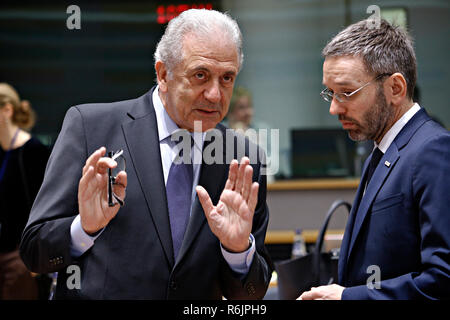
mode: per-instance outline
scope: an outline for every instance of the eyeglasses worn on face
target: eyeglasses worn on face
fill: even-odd
[[[373,82],[382,78],[383,77],[387,76],[391,76],[393,74],[388,73],[384,73],[379,75],[373,79],[357,89],[352,92],[348,93],[336,93],[329,89],[330,88],[325,88],[320,94],[323,99],[328,102],[332,101],[334,96],[340,103],[347,102],[350,98],[352,96]]]
[[[123,155],[123,150],[120,150],[116,152],[108,152],[108,157],[109,157],[117,162],[117,166],[113,169],[109,168],[108,171],[108,204],[111,208],[117,204],[124,206],[124,201],[117,196],[113,191],[113,187],[116,183],[116,178],[120,171],[125,171],[126,167],[126,163],[125,158]]]

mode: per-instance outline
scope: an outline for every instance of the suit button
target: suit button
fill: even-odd
[[[170,287],[173,291],[177,290],[177,283],[175,281],[171,281],[170,283]]]

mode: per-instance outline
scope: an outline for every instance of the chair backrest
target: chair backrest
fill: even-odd
[[[336,200],[330,207],[328,211],[324,222],[319,232],[315,247],[313,252],[304,256],[293,259],[283,261],[275,262],[275,268],[277,272],[278,286],[278,291],[279,299],[286,300],[295,299],[303,292],[310,289],[313,286],[318,286],[323,284],[327,284],[328,278],[337,276],[337,258],[332,257],[331,253],[321,252],[326,231],[330,220],[335,211],[341,206],[345,206],[350,213],[351,206],[348,202],[341,200]]]
[[[339,200],[334,201],[327,212],[325,220],[323,224],[316,240],[314,251],[314,259],[313,263],[314,263],[313,269],[315,273],[314,275],[317,282],[320,280],[320,255],[323,245],[325,234],[328,227],[329,222],[332,216],[337,209],[342,206],[346,207],[349,215],[351,210],[351,205],[347,202],[343,200],[337,199]]]

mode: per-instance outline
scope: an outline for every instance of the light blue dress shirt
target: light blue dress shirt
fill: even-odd
[[[152,96],[157,122],[158,131],[160,142],[161,157],[165,183],[167,183],[168,176],[171,165],[178,152],[176,145],[170,138],[173,132],[180,129],[175,122],[170,118],[163,105],[158,93],[160,89],[157,87],[154,91]],[[95,241],[100,235],[104,229],[94,236],[88,235],[82,228],[79,213],[75,218],[71,226],[71,255],[76,258],[80,256],[94,245]],[[250,268],[256,248],[254,237],[250,234],[252,245],[247,251],[240,253],[233,253],[229,252],[220,244],[222,254],[232,270],[242,276],[246,275]],[[193,175],[192,202],[193,204],[196,196],[195,188],[199,180],[201,161],[198,161],[201,157],[205,133],[191,133],[194,141],[193,164]]]

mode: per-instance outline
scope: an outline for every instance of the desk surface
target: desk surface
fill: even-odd
[[[360,180],[359,178],[340,178],[338,179],[310,179],[292,180],[276,181],[267,185],[267,189],[270,191],[277,191],[300,190],[318,190],[322,189],[326,190],[347,189],[357,189],[359,184]]]
[[[293,241],[295,232],[288,230],[268,230],[266,234],[265,243],[268,244],[291,244]],[[315,243],[319,233],[319,230],[303,230],[302,233],[306,243],[312,244]],[[331,229],[326,231],[326,237],[332,240],[337,240],[343,236],[344,230],[342,229]]]

